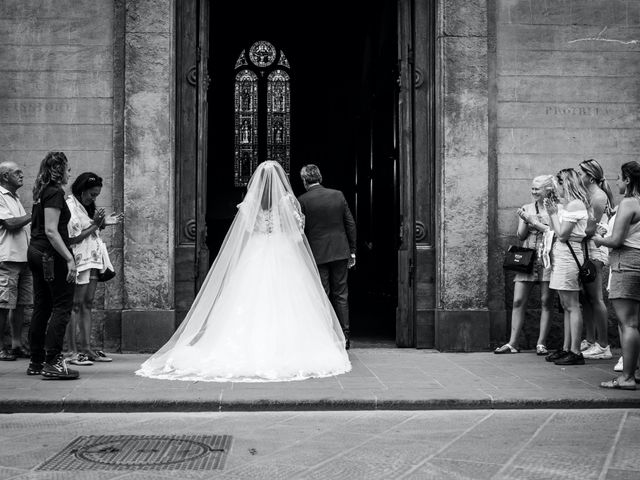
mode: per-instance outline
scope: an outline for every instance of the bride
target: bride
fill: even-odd
[[[345,347],[345,340],[336,315],[323,289],[312,253],[303,232],[304,219],[284,171],[277,161],[266,161],[259,165],[248,183],[247,193],[229,230],[219,253],[185,319],[169,341],[142,365],[135,374],[151,378],[196,381],[219,381],[250,382],[299,380],[337,375],[352,370]]]

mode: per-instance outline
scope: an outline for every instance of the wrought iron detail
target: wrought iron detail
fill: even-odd
[[[186,75],[187,82],[191,85],[193,86],[197,86],[198,76],[198,69],[197,65],[192,65],[194,66],[190,67]]]
[[[421,70],[420,70],[416,68],[414,71],[414,86],[415,88],[419,88],[423,85],[424,81],[424,76]]]
[[[195,219],[191,219],[186,222],[186,223],[184,227],[184,234],[187,239],[191,241],[195,241],[196,240],[197,232],[197,223]]]
[[[420,241],[426,238],[427,233],[426,231],[426,227],[424,223],[416,220],[415,225],[415,237],[416,241]]]

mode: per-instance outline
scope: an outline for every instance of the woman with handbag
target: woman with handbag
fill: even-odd
[[[634,373],[637,367],[640,354],[640,334],[639,330],[640,300],[640,163],[633,161],[623,164],[616,184],[624,197],[619,204],[610,236],[603,238],[598,234],[594,236],[594,241],[597,246],[605,246],[610,248],[609,261],[611,269],[609,298],[612,303],[620,325],[623,360],[623,370],[620,376],[599,385],[604,388],[636,390],[636,379]]]
[[[579,298],[580,287],[578,262],[583,263],[584,258],[581,246],[585,237],[588,218],[589,199],[587,191],[579,174],[572,168],[560,170],[556,176],[564,202],[564,206],[560,206],[550,199],[544,199],[544,205],[550,219],[550,225],[555,235],[555,240],[551,254],[552,266],[550,282],[550,288],[558,291],[564,314],[564,339],[562,349],[548,355],[544,359],[559,365],[584,365],[584,359],[580,349],[583,321]]]
[[[62,186],[67,184],[70,170],[67,158],[63,152],[49,152],[41,162],[33,189],[34,204],[32,209],[31,240],[28,250],[27,258],[33,277],[34,301],[33,312],[29,332],[31,359],[26,375],[41,375],[46,379],[71,380],[79,377],[79,372],[67,368],[62,352],[65,330],[71,314],[75,286],[76,270],[75,260],[70,248],[67,226],[71,215],[64,198],[64,191]]]
[[[522,243],[522,247],[533,249],[536,253],[533,269],[531,273],[516,273],[514,280],[514,292],[511,322],[511,334],[508,342],[494,350],[494,354],[503,354],[518,353],[518,339],[524,323],[528,298],[535,284],[539,284],[541,293],[541,310],[539,334],[535,351],[539,355],[547,355],[546,340],[549,330],[553,299],[549,289],[549,285],[551,269],[544,266],[542,260],[544,233],[549,230],[549,217],[544,207],[543,198],[555,195],[556,186],[552,175],[542,175],[534,178],[531,187],[531,192],[534,202],[525,205],[516,211],[519,218],[517,232],[517,237]]]
[[[100,350],[91,350],[90,344],[92,317],[92,307],[98,280],[101,273],[113,270],[106,247],[100,236],[100,230],[109,225],[116,225],[123,217],[114,213],[106,218],[104,210],[96,207],[95,201],[100,194],[103,184],[102,178],[92,172],[84,172],[77,177],[71,187],[72,193],[66,200],[71,216],[68,226],[69,237],[77,268],[76,285],[71,318],[68,328],[68,336],[69,348],[72,353],[69,363],[76,365],[91,365],[95,362],[109,362],[113,360]],[[76,341],[76,330],[79,330],[80,340],[80,349]]]
[[[608,262],[608,251],[598,248],[592,238],[596,231],[597,226],[602,220],[606,221],[611,214],[614,204],[613,195],[605,178],[603,170],[599,163],[594,159],[589,159],[579,163],[579,173],[588,192],[592,210],[587,226],[585,242],[589,257],[593,262],[596,268],[596,279],[592,282],[583,284],[584,296],[584,301],[582,306],[585,336],[581,343],[581,350],[585,359],[608,359],[612,358],[608,337],[608,314],[603,295],[602,280],[602,269]]]

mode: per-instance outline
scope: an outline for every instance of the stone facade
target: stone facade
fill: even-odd
[[[436,347],[445,350],[480,350],[502,341],[508,328],[511,278],[504,279],[501,264],[504,247],[514,241],[517,207],[529,201],[530,178],[595,157],[605,166],[608,178],[614,179],[621,162],[639,158],[638,123],[640,115],[640,2],[617,0],[438,0],[435,26],[437,202]],[[65,150],[71,161],[72,175],[91,169],[107,180],[98,204],[106,209],[126,212],[125,224],[106,234],[118,276],[100,289],[96,301],[94,341],[105,348],[129,351],[152,350],[166,340],[175,327],[174,289],[175,157],[175,2],[171,0],[6,0],[0,3],[0,145],[3,157],[25,166],[27,180],[22,195],[26,207],[31,204],[29,191],[40,160],[49,149]]]

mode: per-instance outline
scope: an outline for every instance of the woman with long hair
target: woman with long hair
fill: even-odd
[[[583,322],[579,299],[580,284],[578,276],[579,268],[572,254],[571,248],[582,265],[584,260],[581,245],[585,237],[588,218],[589,198],[582,180],[577,172],[571,168],[560,170],[556,177],[564,202],[563,208],[559,208],[551,199],[544,199],[545,207],[550,219],[550,225],[555,234],[556,240],[553,245],[551,254],[552,262],[552,268],[550,280],[550,288],[558,291],[560,299],[564,312],[564,339],[562,349],[548,355],[545,359],[558,365],[584,365],[584,359],[580,349],[580,345]]]
[[[100,272],[113,269],[106,247],[100,236],[100,230],[109,225],[114,225],[121,220],[122,215],[112,214],[106,218],[104,209],[98,208],[95,203],[102,190],[103,182],[102,178],[93,172],[83,172],[76,178],[71,187],[72,194],[67,197],[67,204],[71,213],[71,219],[68,226],[70,241],[78,270],[71,320],[69,324],[67,336],[72,356],[68,362],[75,365],[90,365],[94,362],[109,362],[113,360],[100,350],[92,350],[90,344],[93,302]],[[80,343],[79,349],[76,340],[76,329],[79,333]]]
[[[247,187],[247,192],[217,256],[186,318],[170,340],[141,366],[137,375],[159,379],[198,381],[229,381],[238,382],[287,381],[338,375],[351,369],[340,324],[322,285],[316,264],[304,233],[304,219],[283,168],[274,160],[259,164]]]
[[[514,278],[514,291],[511,324],[511,334],[508,342],[494,350],[495,354],[519,353],[518,340],[524,323],[528,298],[535,284],[540,284],[541,310],[539,334],[536,346],[536,354],[545,355],[549,353],[546,346],[546,340],[549,330],[553,299],[549,287],[551,271],[550,267],[545,268],[542,259],[542,254],[544,247],[544,233],[549,230],[549,217],[544,207],[544,199],[555,194],[556,188],[553,175],[542,175],[534,178],[531,187],[532,203],[526,204],[517,211],[519,219],[517,230],[517,238],[522,241],[522,247],[536,249],[536,258],[534,268],[531,273],[517,273]]]
[[[611,214],[614,204],[613,195],[604,175],[603,169],[595,159],[589,159],[579,163],[579,173],[586,188],[589,196],[591,209],[586,231],[587,236],[585,240],[589,255],[596,267],[596,279],[590,283],[583,284],[584,300],[582,307],[585,337],[580,346],[584,358],[591,359],[608,359],[612,358],[608,337],[608,315],[603,295],[602,278],[603,267],[608,263],[607,254],[604,250],[597,247],[592,238],[596,231],[598,223],[605,221]]]
[[[640,349],[639,317],[640,313],[640,164],[633,160],[622,165],[616,184],[619,190],[624,196],[618,207],[610,236],[604,238],[597,234],[594,238],[595,245],[610,247],[609,260],[611,271],[609,298],[613,305],[620,327],[623,358],[623,370],[621,375],[609,381],[600,383],[602,388],[636,390],[635,372],[637,368]]]
[[[70,171],[67,158],[63,152],[49,152],[41,162],[33,189],[33,201],[31,231],[31,242],[28,249],[27,259],[33,276],[34,303],[29,335],[31,354],[31,361],[27,371],[28,375],[42,375],[46,379],[75,379],[80,376],[77,371],[68,369],[62,354],[65,331],[71,315],[76,277],[76,267],[75,260],[70,248],[68,225],[71,215],[65,200],[63,186],[67,184]]]

